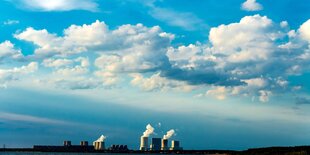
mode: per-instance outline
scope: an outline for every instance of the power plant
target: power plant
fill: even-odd
[[[207,154],[228,155],[235,154],[233,155],[255,154],[291,154],[309,154],[310,146],[283,147],[276,147],[262,148],[250,149],[241,151],[227,150],[184,150],[180,145],[180,141],[176,140],[171,140],[171,145],[169,148],[169,140],[175,135],[175,131],[172,129],[167,132],[162,138],[158,138],[150,136],[154,133],[154,128],[149,125],[146,128],[146,130],[140,138],[140,150],[134,150],[130,149],[125,145],[114,144],[109,147],[105,148],[106,142],[105,143],[106,137],[102,135],[95,141],[94,140],[93,145],[89,145],[88,141],[80,141],[79,145],[73,145],[70,140],[63,141],[63,145],[59,146],[38,145],[34,145],[33,148],[6,148],[5,146],[1,149],[0,147],[0,155],[3,152],[8,155],[12,154],[26,154],[43,155],[68,154],[116,154],[114,155],[121,154],[143,155],[150,154],[148,155],[169,154],[190,155],[199,154]],[[149,145],[148,139],[151,139],[151,144]]]
[[[169,139],[174,135],[175,135],[175,131],[172,129],[167,132],[167,134],[163,135],[163,138],[159,138],[151,136],[154,134],[154,129],[149,123],[146,127],[146,129],[143,133],[143,134],[140,138],[140,146],[139,150],[129,150],[127,146],[128,145],[116,145],[116,144],[109,146],[111,147],[106,147],[106,136],[102,135],[90,145],[88,141],[80,141],[79,145],[75,145],[69,140],[67,140],[63,141],[63,145],[61,146],[52,146],[38,145],[34,145],[32,149],[33,151],[42,152],[113,152],[117,153],[138,152],[154,152],[152,153],[161,152],[174,152],[182,150],[180,146],[180,142],[175,140],[171,140],[171,147],[168,146]],[[149,140],[150,138],[151,142],[149,144]]]
[[[154,129],[149,123],[146,127],[146,129],[143,133],[143,134],[140,138],[140,151],[162,151],[175,150],[179,150],[183,149],[179,146],[179,141],[172,141],[171,148],[169,148],[168,143],[168,139],[175,135],[175,130],[172,129],[168,131],[164,136],[163,134],[163,139],[153,137],[150,145],[148,149],[148,144],[149,137],[154,133]]]

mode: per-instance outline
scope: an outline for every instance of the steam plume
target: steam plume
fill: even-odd
[[[103,135],[102,135],[95,141],[93,142],[104,142],[104,141],[107,137]]]
[[[166,133],[167,134],[163,136],[163,139],[170,139],[174,134],[175,136],[175,131],[176,130],[172,129],[170,130]]]
[[[149,123],[146,127],[146,129],[142,136],[144,137],[148,137],[152,134],[154,133],[154,129]]]

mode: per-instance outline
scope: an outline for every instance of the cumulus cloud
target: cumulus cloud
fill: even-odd
[[[46,67],[54,67],[58,68],[60,67],[67,66],[73,63],[73,61],[69,59],[59,59],[47,58],[49,59],[44,59],[42,64]]]
[[[82,89],[91,89],[98,88],[102,86],[102,82],[101,82],[96,78],[92,76],[89,72],[89,68],[90,64],[89,59],[86,57],[76,57],[78,58],[70,59],[60,59],[62,58],[56,59],[52,58],[44,59],[42,63],[43,65],[44,66],[48,68],[52,68],[53,70],[52,74],[48,76],[43,80],[39,81],[41,83],[48,83],[58,88],[65,89],[79,90]]]
[[[15,80],[19,80],[19,79],[22,75],[26,75],[34,72],[38,70],[38,63],[36,62],[32,62],[27,65],[19,67],[16,67],[8,69],[1,69],[0,67],[0,84],[5,85],[9,82]]]
[[[188,84],[185,82],[174,80],[170,80],[160,76],[160,73],[157,73],[148,78],[140,74],[131,74],[131,75],[133,78],[131,82],[132,85],[137,86],[144,90],[149,91],[154,91],[159,90],[163,91],[172,90],[183,91],[187,92],[193,90],[197,88],[197,86],[193,86]]]
[[[258,11],[263,9],[263,6],[257,2],[255,1],[257,0],[246,0],[246,2],[242,3],[241,7],[243,10],[250,11]]]
[[[219,100],[223,100],[226,99],[227,91],[226,87],[220,86],[222,87],[217,87],[214,89],[208,90],[206,93],[206,95],[214,96],[215,97]]]
[[[187,81],[189,84],[213,86],[214,88],[207,91],[206,95],[214,96],[219,99],[224,99],[229,95],[258,96],[260,101],[267,102],[270,96],[275,92],[290,90],[287,78],[292,75],[299,75],[309,68],[309,63],[305,60],[309,60],[309,51],[308,46],[300,39],[307,40],[307,22],[302,25],[293,36],[288,28],[288,23],[284,22],[277,24],[267,17],[258,15],[244,17],[237,23],[233,23],[226,25],[221,25],[217,27],[211,28],[209,38],[211,45],[196,44],[196,45],[191,44],[187,46],[182,45],[176,48],[169,48],[167,55],[172,65],[172,69],[167,70],[161,75],[167,78]],[[288,46],[284,49],[286,35],[291,38],[289,42],[292,46]]]
[[[22,55],[21,50],[15,48],[13,44],[9,41],[3,41],[5,42],[0,43],[0,63],[6,59],[13,59],[17,60],[23,58],[23,53]]]
[[[48,11],[46,12],[53,11],[64,11],[79,10],[83,10],[90,11],[94,12],[99,10],[98,5],[95,0],[49,0],[6,0],[14,4],[18,7],[24,9],[34,11]]]
[[[214,96],[219,99],[224,99],[229,96],[238,95],[252,97],[258,97],[260,101],[267,102],[272,95],[283,91],[291,91],[295,86],[290,86],[289,76],[302,74],[309,69],[310,56],[308,30],[308,21],[301,25],[298,30],[290,30],[287,22],[276,23],[266,16],[255,15],[243,17],[240,21],[211,28],[209,35],[209,42],[205,44],[200,43],[176,46],[172,46],[173,34],[163,32],[159,26],[147,27],[141,24],[120,26],[112,30],[103,22],[97,21],[91,24],[80,25],[73,25],[64,30],[63,36],[51,33],[46,30],[37,30],[30,28],[14,35],[18,39],[31,42],[38,46],[34,55],[44,59],[42,63],[45,67],[52,68],[56,83],[75,89],[79,88],[84,89],[117,84],[124,78],[131,78],[131,84],[146,91],[167,90],[181,90],[190,91],[195,89],[208,90],[203,96]],[[86,51],[92,60],[84,57],[76,58]]]
[[[308,20],[300,26],[299,32],[301,36],[301,38],[309,42],[310,44],[310,19]]]

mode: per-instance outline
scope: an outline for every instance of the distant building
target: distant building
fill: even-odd
[[[63,144],[63,146],[47,146],[35,145],[33,146],[33,150],[43,152],[89,152],[94,151],[94,147],[92,146],[88,146],[88,142],[86,141],[81,141],[80,145],[73,145],[72,146],[71,141],[64,141]]]
[[[111,146],[108,150],[115,152],[125,152],[129,151],[128,146],[126,145],[111,145]]]
[[[150,150],[155,151],[157,151],[161,150],[161,138],[152,138],[152,142],[150,146]]]

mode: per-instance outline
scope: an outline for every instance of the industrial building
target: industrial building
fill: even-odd
[[[150,146],[150,150],[153,151],[157,151],[161,150],[161,138],[152,138],[152,142]]]

